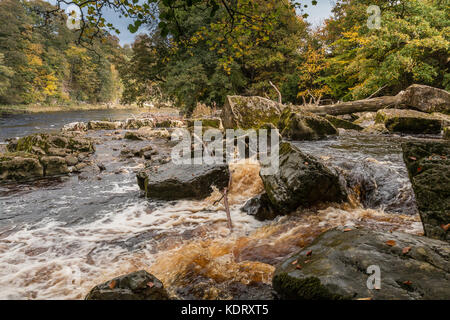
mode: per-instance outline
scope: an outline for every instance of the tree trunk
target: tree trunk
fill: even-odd
[[[375,112],[381,109],[397,107],[395,108],[401,108],[401,104],[402,100],[400,96],[385,96],[375,98],[341,103],[332,105],[324,106],[310,106],[302,107],[302,110],[321,115],[342,115],[360,112]]]

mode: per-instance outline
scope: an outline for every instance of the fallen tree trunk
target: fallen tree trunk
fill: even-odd
[[[360,112],[375,112],[381,109],[390,108],[401,108],[402,100],[400,96],[385,96],[374,98],[354,101],[325,106],[307,106],[300,108],[305,111],[306,111],[320,115],[342,115]]]

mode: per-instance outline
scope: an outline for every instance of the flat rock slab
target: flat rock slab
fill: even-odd
[[[219,165],[178,165],[171,162],[161,166],[141,171],[137,174],[137,178],[140,189],[146,192],[147,197],[156,199],[167,200],[190,199],[202,199],[210,195],[215,185],[220,191],[228,185],[230,173],[227,164]]]
[[[389,132],[395,133],[428,134],[439,134],[442,129],[442,120],[438,117],[425,113],[413,110],[393,109],[385,109],[377,111],[376,123],[383,123]]]
[[[438,239],[450,241],[450,234],[449,230],[450,218],[450,142],[445,141],[437,142],[410,142],[402,144],[403,156],[415,195],[417,204],[426,236]]]
[[[118,277],[99,285],[95,286],[88,294],[85,299],[88,300],[168,300],[169,296],[160,280],[143,270],[141,270],[129,274]]]
[[[368,298],[380,300],[385,299],[450,299],[450,246],[447,242],[398,232],[378,232],[362,229],[357,229],[345,232],[345,229],[333,229],[322,234],[309,246],[281,263],[276,269],[273,280],[273,287],[282,299],[361,299]],[[380,270],[380,289],[369,289],[367,282],[373,283],[369,278],[373,273],[367,274],[368,266],[378,266]]]

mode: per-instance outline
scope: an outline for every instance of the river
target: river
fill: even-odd
[[[86,122],[92,120],[123,120],[139,114],[139,110],[133,109],[128,110],[124,109],[103,109],[101,110],[77,111],[70,111],[48,112],[24,114],[0,114],[0,142],[4,141],[5,139],[19,137],[38,132],[46,132],[55,131],[61,128],[69,122]]]
[[[245,161],[231,165],[233,170],[233,183],[230,193],[231,214],[234,227],[232,235],[228,230],[225,211],[221,203],[214,203],[220,196],[218,190],[202,201],[187,201],[157,202],[143,198],[136,182],[135,171],[144,166],[144,159],[125,159],[119,157],[120,149],[126,146],[124,140],[114,140],[111,132],[97,131],[88,134],[100,141],[96,146],[95,161],[103,163],[107,170],[83,177],[75,175],[62,178],[19,184],[0,185],[0,299],[82,299],[93,286],[119,275],[141,269],[145,269],[161,279],[170,292],[180,298],[205,299],[256,298],[271,299],[271,277],[277,262],[309,243],[321,232],[336,226],[362,226],[374,229],[402,231],[417,234],[423,233],[412,190],[401,155],[400,142],[420,138],[343,133],[336,138],[313,142],[295,142],[302,150],[319,158],[339,172],[361,195],[361,201],[354,199],[348,203],[331,206],[320,206],[262,223],[239,210],[246,201],[263,190],[257,162]],[[18,136],[37,131],[54,130],[72,121],[110,118],[117,119],[129,117],[129,113],[121,110],[54,114],[19,115],[0,119],[1,139]],[[158,149],[167,148],[163,140],[126,142],[127,148],[151,144]]]

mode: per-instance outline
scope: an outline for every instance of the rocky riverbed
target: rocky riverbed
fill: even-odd
[[[291,115],[285,124],[291,133],[284,138],[294,139],[283,148],[280,175],[260,178],[260,163],[252,159],[242,160],[216,171],[201,170],[179,173],[172,168],[170,132],[185,124],[179,117],[143,118],[118,121],[94,121],[68,125],[57,136],[71,136],[91,142],[93,147],[77,164],[70,166],[67,157],[78,151],[72,151],[63,157],[66,170],[57,174],[37,176],[30,179],[7,175],[0,187],[0,299],[82,299],[90,292],[88,298],[179,299],[376,298],[445,298],[448,293],[442,283],[448,282],[449,242],[425,238],[421,219],[423,202],[416,202],[416,184],[409,181],[413,165],[405,166],[402,143],[434,143],[443,141],[439,135],[405,135],[370,133],[355,127],[346,130],[333,125],[333,134],[313,135],[312,118]],[[379,264],[386,277],[381,291],[369,291],[366,286],[366,261],[370,264]],[[233,231],[229,230],[221,192],[230,175],[231,179],[228,195]],[[442,228],[442,233],[430,232],[445,240],[447,217],[430,221],[434,228]],[[407,156],[406,160],[417,160],[426,172],[433,172],[423,158],[431,156],[420,153]],[[49,148],[41,148],[45,154],[37,155],[28,147],[22,151],[42,164],[42,157],[48,157]],[[421,268],[435,269],[427,284],[421,282]],[[444,202],[443,207],[426,212],[426,218],[438,210],[446,210],[447,189],[439,191]],[[407,264],[395,272],[389,269],[389,261]],[[334,270],[325,269],[327,255],[336,264]],[[296,132],[306,132],[308,139],[295,142]],[[370,123],[363,126],[375,126],[376,117],[364,114]],[[313,284],[310,291],[302,290],[304,283]],[[79,163],[87,164],[79,170],[70,169]],[[9,143],[8,149],[21,144],[14,140]],[[195,188],[198,192],[184,193],[185,188]],[[367,252],[366,244],[374,247],[375,252]],[[448,168],[446,163],[438,162],[442,169]],[[171,178],[168,192],[166,181]],[[177,195],[169,190],[181,190]],[[356,275],[351,282],[345,279]]]

